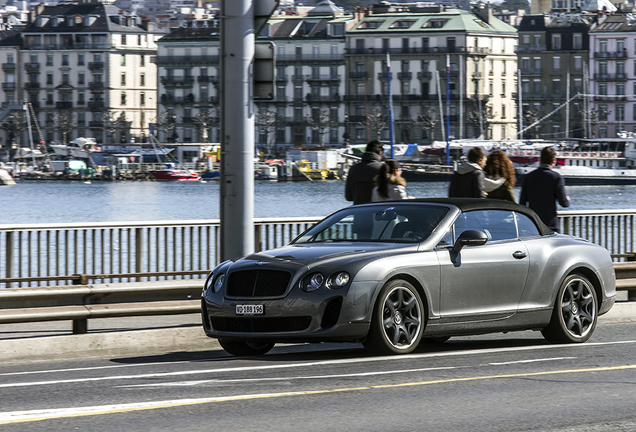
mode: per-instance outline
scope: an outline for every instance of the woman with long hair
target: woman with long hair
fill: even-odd
[[[496,189],[488,193],[487,198],[507,200],[509,201],[516,202],[513,191],[516,181],[515,170],[510,160],[504,152],[500,150],[495,150],[488,156],[485,168],[486,175],[491,179],[496,180],[501,178],[505,179],[504,183]]]
[[[372,195],[372,202],[406,199],[410,198],[406,191],[406,181],[401,175],[401,171],[399,164],[396,160],[387,160],[381,167],[378,175],[376,179],[376,185],[373,190]]]

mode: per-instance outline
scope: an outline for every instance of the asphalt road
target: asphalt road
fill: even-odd
[[[234,358],[218,350],[144,357],[129,357],[0,365],[0,430],[21,431],[256,431],[316,431],[335,430],[358,431],[594,431],[636,431],[636,323],[601,323],[589,343],[578,345],[547,345],[536,331],[451,339],[443,345],[423,345],[411,356],[373,357],[357,344],[292,345],[275,347],[270,354],[257,358]]]

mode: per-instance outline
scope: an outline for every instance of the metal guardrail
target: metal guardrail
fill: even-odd
[[[88,329],[88,319],[153,315],[183,314],[198,313],[200,309],[200,298],[204,279],[182,280],[116,284],[62,286],[57,287],[11,288],[0,290],[0,323],[15,323],[66,320],[73,320],[73,333],[78,334],[86,333]],[[636,261],[614,263],[616,273],[618,290],[636,290]]]
[[[88,319],[153,315],[187,314],[200,312],[200,297],[204,280],[200,279],[188,280],[113,284],[48,287],[10,288],[0,290],[0,324],[64,320],[73,320],[73,333],[79,334],[86,333],[88,328]]]

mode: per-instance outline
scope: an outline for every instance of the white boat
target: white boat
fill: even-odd
[[[561,174],[569,185],[618,184],[636,184],[636,139],[610,138],[595,140],[578,140],[577,146],[567,146],[563,144],[556,147],[557,161],[554,169]],[[540,155],[542,147],[538,146],[534,147],[528,146],[515,149],[511,148],[505,151],[515,166],[517,176],[521,178],[540,165]]]
[[[101,151],[101,148],[97,146],[94,138],[88,138],[80,137],[69,142],[68,145],[58,144],[53,144],[49,146],[54,150],[55,154],[70,158],[75,158],[88,159],[90,153]]]

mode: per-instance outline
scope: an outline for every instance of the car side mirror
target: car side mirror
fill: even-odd
[[[487,236],[484,232],[476,230],[467,230],[462,232],[455,243],[453,250],[458,254],[464,246],[480,246],[485,244],[488,240]]]

